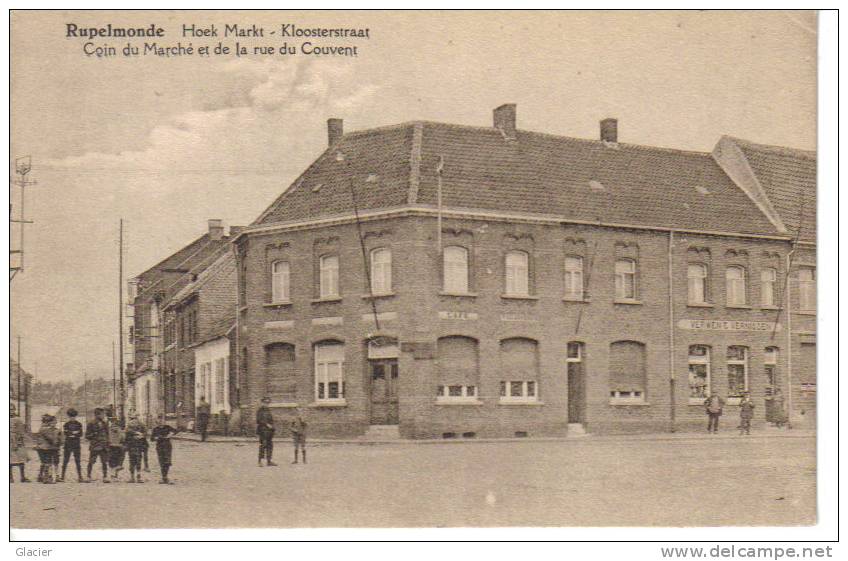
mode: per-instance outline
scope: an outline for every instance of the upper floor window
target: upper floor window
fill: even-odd
[[[449,246],[444,248],[443,255],[444,284],[443,289],[446,293],[464,294],[468,292],[468,253],[466,248],[459,246]]]
[[[506,280],[505,291],[507,295],[514,295],[525,296],[529,294],[529,255],[521,251],[513,251],[506,254],[505,264]]]
[[[320,298],[330,298],[339,296],[339,259],[337,255],[325,255],[320,258]]]
[[[277,261],[272,264],[272,302],[288,302],[290,299],[290,266],[288,262],[284,261]]]
[[[743,306],[747,304],[746,295],[746,273],[744,268],[740,266],[729,266],[726,271],[726,302],[728,306]]]
[[[379,248],[371,251],[371,290],[372,294],[387,294],[391,292],[392,288],[392,261],[391,250],[387,248]]]
[[[636,300],[636,262],[631,259],[620,259],[615,262],[615,300]]]
[[[688,269],[687,273],[688,279],[688,299],[689,303],[700,304],[707,302],[707,278],[708,274],[706,265],[698,263],[688,264]]]
[[[581,257],[569,256],[565,258],[565,298],[571,300],[582,300],[584,296],[583,265],[583,260]]]
[[[803,267],[798,269],[799,304],[800,310],[805,311],[814,311],[816,308],[816,288],[815,269],[811,267]]]
[[[761,272],[761,306],[775,306],[776,298],[776,291],[777,271],[773,268],[764,268]]]

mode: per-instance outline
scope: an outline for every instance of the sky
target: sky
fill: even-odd
[[[326,148],[326,118],[342,117],[347,131],[421,119],[491,127],[491,110],[504,103],[516,103],[519,129],[596,139],[601,118],[617,117],[620,141],[708,152],[724,133],[761,143],[816,149],[816,18],[812,12],[380,12],[14,12],[11,19],[11,155],[32,157],[34,186],[27,188],[26,209],[25,268],[11,283],[11,353],[16,357],[16,336],[21,337],[23,367],[45,381],[81,381],[84,376],[112,376],[112,343],[118,338],[118,222],[124,220],[124,280],[130,279],[203,234],[208,218],[221,218],[228,225],[248,225]],[[368,27],[370,39],[348,40],[358,47],[358,57],[263,56],[96,58],[83,55],[83,39],[65,37],[66,22],[85,26],[159,24],[167,33],[160,43],[216,44],[219,39],[180,38],[182,25],[256,24],[270,31],[287,22],[303,27]],[[241,40],[246,45],[300,43],[302,39],[270,37]],[[127,40],[97,39],[94,43],[123,45]]]

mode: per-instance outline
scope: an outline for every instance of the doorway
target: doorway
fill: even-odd
[[[567,349],[567,374],[568,396],[568,423],[585,423],[586,394],[583,343],[569,342]]]
[[[398,391],[399,373],[398,362],[396,358],[369,360],[371,383],[371,424],[386,425],[395,425],[399,423],[398,399]]]

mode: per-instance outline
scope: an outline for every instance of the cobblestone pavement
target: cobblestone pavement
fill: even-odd
[[[130,484],[125,471],[117,484],[77,484],[75,476],[61,485],[17,484],[11,485],[11,519],[13,528],[53,528],[403,527],[510,526],[624,526],[807,525],[815,523],[815,439],[811,437],[711,437],[666,439],[591,438],[551,441],[368,445],[342,444],[315,445],[308,450],[309,465],[290,465],[291,447],[285,442],[276,443],[275,458],[279,467],[256,467],[256,443],[175,441],[174,485],[158,485],[156,454],[151,452],[151,470],[145,484]],[[28,475],[34,480],[38,468],[36,462],[28,463]]]

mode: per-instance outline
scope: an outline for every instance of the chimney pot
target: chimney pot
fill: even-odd
[[[208,219],[208,228],[210,239],[215,240],[219,240],[223,238],[224,234],[224,230],[223,221],[220,219]]]
[[[327,120],[328,142],[328,146],[332,146],[342,138],[343,134],[343,120],[339,118],[331,118]]]
[[[617,137],[617,118],[607,118],[600,121],[600,139],[605,142],[616,143],[618,142]]]
[[[512,103],[508,103],[497,107],[493,112],[493,121],[494,127],[500,130],[507,139],[516,139],[516,104]]]

